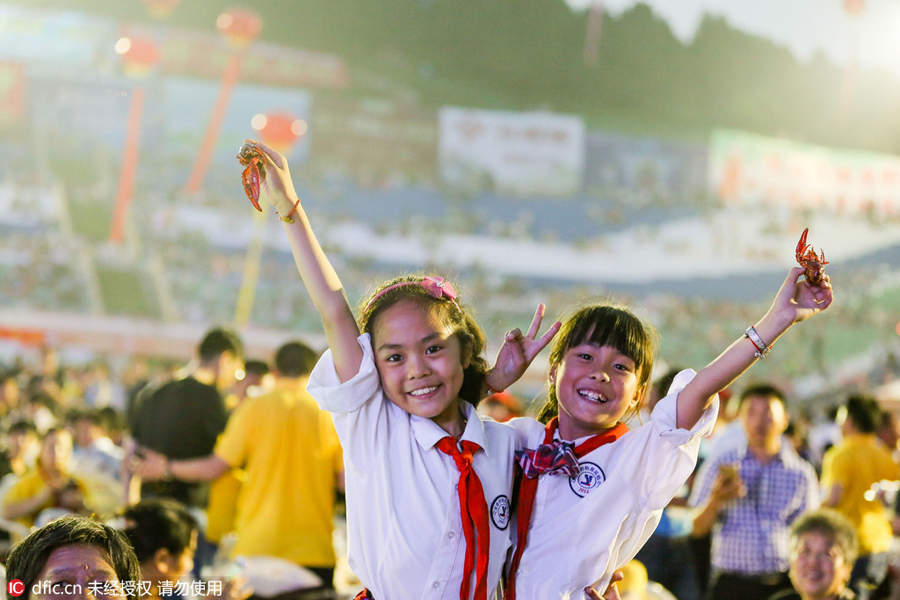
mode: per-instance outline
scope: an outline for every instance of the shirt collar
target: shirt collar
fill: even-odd
[[[786,458],[796,454],[783,439],[779,449],[772,459],[780,462],[784,462]],[[738,451],[738,457],[741,461],[748,457],[758,461],[754,455],[749,452],[749,446],[745,443]]]
[[[410,422],[416,439],[422,449],[429,449],[433,447],[442,439],[449,435],[431,419],[410,415]],[[465,401],[461,401],[461,406],[465,413],[467,421],[461,440],[471,441],[477,444],[489,455],[484,424],[477,413],[475,407]]]
[[[272,389],[279,390],[294,390],[300,388],[305,388],[308,384],[308,376],[296,377],[285,377],[281,376],[276,378]]]

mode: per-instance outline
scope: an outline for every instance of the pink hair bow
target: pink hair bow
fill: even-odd
[[[395,284],[386,288],[371,298],[363,310],[367,312],[374,302],[386,293],[397,288],[413,285],[421,285],[428,293],[431,297],[439,299],[446,296],[458,309],[459,307],[456,301],[457,295],[451,283],[446,281],[442,277],[434,276],[426,276],[420,281],[408,281]]]
[[[432,297],[439,299],[444,296],[455,302],[457,295],[451,283],[446,281],[442,277],[434,276],[425,276],[422,281],[421,284],[428,292]]]

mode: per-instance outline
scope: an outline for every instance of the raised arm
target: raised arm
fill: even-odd
[[[751,338],[741,337],[698,373],[694,379],[679,393],[677,404],[677,423],[680,428],[690,429],[696,424],[703,412],[711,404],[713,396],[732,383],[757,360],[757,349]],[[813,285],[804,279],[799,279],[804,272],[803,267],[795,267],[789,273],[766,314],[753,326],[759,338],[769,347],[794,324],[805,320],[828,308],[833,300],[832,286],[827,275],[819,285]]]
[[[281,216],[289,215],[292,222],[282,222],[302,280],[323,322],[328,344],[331,350],[337,374],[342,382],[350,379],[358,373],[363,353],[357,342],[359,330],[340,280],[315,237],[303,207],[296,194],[285,157],[265,144],[252,140],[245,140],[261,149],[265,156],[266,176],[261,186],[263,194]]]

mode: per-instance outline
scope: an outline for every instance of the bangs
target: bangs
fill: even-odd
[[[656,344],[655,330],[627,309],[608,305],[595,305],[581,309],[567,321],[559,335],[560,343],[554,354],[561,359],[563,354],[570,349],[586,343],[598,346],[610,346],[632,359],[641,371],[641,381],[649,377],[649,373],[652,368]]]

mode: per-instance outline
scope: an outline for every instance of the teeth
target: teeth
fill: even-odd
[[[423,388],[411,391],[409,394],[414,396],[418,396],[427,394],[432,392],[436,390],[438,386],[433,386],[431,387]]]
[[[578,393],[582,396],[593,401],[603,403],[607,402],[607,398],[597,392],[589,390],[579,390]]]

